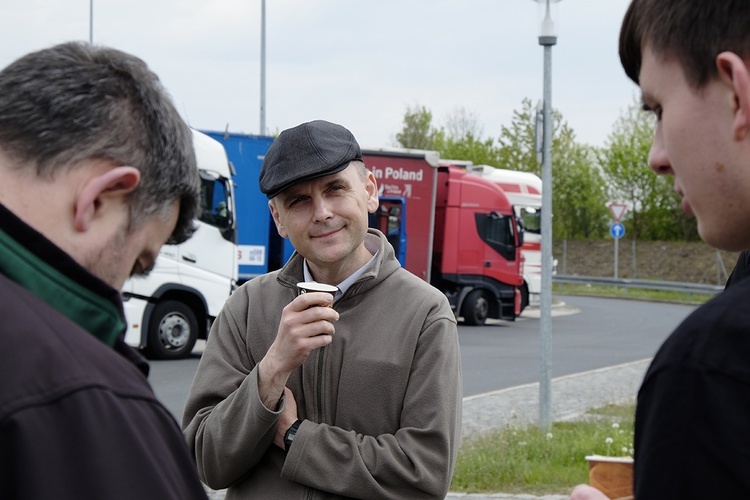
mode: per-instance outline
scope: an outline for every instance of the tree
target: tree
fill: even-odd
[[[606,230],[606,185],[601,170],[596,166],[595,156],[590,148],[576,143],[574,131],[563,121],[560,111],[553,110],[552,172],[553,188],[553,232],[556,238],[585,238],[603,235]],[[531,172],[541,177],[541,164],[537,161],[536,144],[536,111],[530,99],[524,99],[520,110],[514,111],[510,126],[502,126],[499,141],[498,157],[501,168]]]
[[[601,171],[596,164],[594,150],[590,147],[576,143],[571,129],[564,127],[560,139],[561,146],[557,150],[553,150],[553,230],[556,239],[584,239],[605,236],[607,229],[608,210],[606,206],[607,196],[606,183]]]
[[[502,126],[498,142],[499,146],[498,157],[501,168],[531,172],[541,177],[541,166],[537,160],[535,135],[536,111],[533,107],[530,99],[526,98],[522,102],[522,109],[514,111],[510,126]],[[553,123],[561,121],[559,114],[553,117]]]
[[[626,223],[633,238],[652,240],[697,239],[698,235],[694,225],[680,209],[679,198],[673,190],[671,177],[656,175],[646,163],[653,139],[654,127],[654,119],[652,115],[642,112],[639,103],[634,100],[616,122],[604,148],[599,151],[599,161],[607,176],[611,197],[617,199],[629,202],[631,206]]]
[[[416,105],[413,107],[407,107],[403,120],[403,126],[401,132],[398,132],[395,137],[397,145],[404,148],[433,150],[435,145],[435,136],[437,132],[432,125],[432,114],[430,110],[423,106]]]
[[[471,161],[475,165],[497,165],[497,154],[493,139],[482,139],[482,129],[477,115],[463,108],[457,108],[447,116],[445,127],[440,129],[435,135],[435,149],[440,152],[441,158],[467,161]]]
[[[455,140],[466,137],[480,138],[483,134],[483,128],[479,122],[479,117],[474,113],[469,111],[462,107],[455,109],[449,113],[446,119],[445,131],[448,137]]]
[[[537,160],[535,135],[536,113],[530,99],[524,99],[520,110],[515,110],[510,126],[502,126],[497,146],[493,138],[483,139],[477,116],[461,107],[450,114],[445,127],[435,128],[432,123],[432,113],[424,106],[408,107],[404,117],[404,127],[396,137],[401,147],[437,150],[442,159],[465,160],[477,165],[488,165],[501,168],[531,172],[541,176],[541,166]],[[553,110],[553,232],[557,238],[577,238],[600,237],[606,233],[607,211],[606,205],[607,195],[606,183],[602,171],[596,164],[596,156],[590,147],[577,144],[573,130],[563,121],[561,113]]]
[[[481,139],[482,129],[479,123],[478,117],[464,108],[458,108],[448,115],[445,127],[436,128],[432,123],[433,116],[431,111],[423,106],[416,105],[407,109],[404,115],[402,130],[395,137],[397,145],[405,148],[434,150],[440,153],[442,159],[469,161],[476,165],[483,164],[498,166],[497,154],[493,139]]]
[[[475,165],[488,165],[497,166],[498,160],[494,143],[492,139],[481,140],[470,133],[466,136],[455,138],[450,136],[446,138],[444,134],[440,133],[436,138],[435,149],[439,151],[441,158],[448,159],[471,161]]]

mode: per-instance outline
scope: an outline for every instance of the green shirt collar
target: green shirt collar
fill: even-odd
[[[118,292],[91,274],[78,264],[67,254],[53,244],[42,235],[24,223],[0,204],[0,271],[14,281],[38,296],[47,303],[112,348],[120,334],[124,331],[125,324]]]

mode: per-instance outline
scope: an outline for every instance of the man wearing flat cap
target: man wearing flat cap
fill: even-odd
[[[213,326],[186,404],[183,427],[203,481],[214,489],[228,488],[226,498],[300,499],[307,498],[446,498],[460,439],[462,389],[456,322],[446,298],[440,291],[400,267],[384,234],[368,227],[368,215],[378,208],[377,181],[362,161],[360,148],[351,132],[339,125],[315,120],[282,132],[267,152],[260,175],[260,188],[269,198],[269,207],[281,237],[289,237],[296,250],[284,268],[250,280],[231,296]],[[299,293],[297,283],[311,281],[336,286],[335,293],[317,292]]]

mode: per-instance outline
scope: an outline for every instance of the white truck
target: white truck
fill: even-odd
[[[192,238],[180,245],[163,245],[151,274],[146,277],[135,277],[128,280],[122,289],[127,325],[125,343],[143,350],[148,357],[156,359],[175,359],[189,356],[198,338],[206,338],[212,322],[237,284],[238,268],[237,231],[232,176],[233,172],[224,148],[219,142],[193,129],[194,148],[202,182],[201,191],[202,212],[195,222],[197,228]]]
[[[539,304],[541,289],[541,219],[542,197],[542,179],[533,173],[496,168],[488,165],[470,165],[465,168],[470,172],[481,176],[500,185],[513,206],[517,217],[522,221],[525,230],[522,248],[522,253],[525,259],[524,272],[524,283],[521,288],[522,307]]]

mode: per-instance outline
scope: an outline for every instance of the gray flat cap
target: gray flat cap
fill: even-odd
[[[320,120],[315,120],[283,131],[271,145],[265,156],[259,177],[260,189],[270,200],[288,187],[298,182],[337,173],[343,170],[354,160],[362,160],[360,147],[352,133],[343,126]]]

